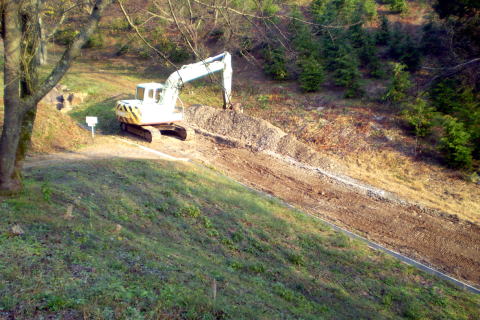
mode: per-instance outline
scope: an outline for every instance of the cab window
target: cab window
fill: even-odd
[[[141,87],[139,87],[137,88],[136,99],[141,100],[145,99],[144,98],[145,89]]]
[[[148,91],[148,98],[153,99],[154,97],[154,91],[155,90],[151,89],[149,90]]]
[[[161,97],[162,90],[161,89],[157,89],[156,91],[155,100],[157,102],[159,102]]]

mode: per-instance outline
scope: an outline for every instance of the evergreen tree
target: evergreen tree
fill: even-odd
[[[408,91],[412,86],[411,82],[409,78],[409,72],[404,71],[405,65],[398,63],[392,63],[392,79],[390,84],[387,88],[387,90],[383,97],[383,100],[388,101],[395,103],[401,102],[405,100]]]
[[[430,105],[426,100],[421,98],[417,98],[413,103],[407,104],[405,108],[402,112],[402,116],[413,129],[416,136],[423,137],[429,134],[431,129],[433,125],[433,120],[436,114],[435,108]]]
[[[264,72],[276,80],[284,80],[288,78],[288,72],[286,66],[286,61],[285,50],[281,47],[275,48],[271,48],[271,46],[266,46],[268,47],[264,49],[263,54],[265,61]]]
[[[289,25],[289,30],[292,35],[292,44],[296,51],[303,57],[307,57],[311,55],[318,55],[320,49],[318,42],[314,37],[308,25],[298,20],[304,20],[305,18],[301,13],[299,9],[295,7],[292,12],[291,17],[291,21]]]
[[[352,47],[348,45],[342,45],[339,49],[336,57],[334,61],[334,80],[336,85],[344,87],[347,89],[345,95],[348,98],[361,96],[362,92],[360,82],[361,75],[358,67],[358,63],[356,55],[355,55]]]
[[[440,55],[447,50],[448,34],[445,27],[432,21],[423,26],[423,34],[421,42],[421,48],[422,54],[427,55]]]
[[[300,87],[307,92],[319,91],[320,87],[324,80],[324,71],[320,63],[313,56],[309,56],[299,61],[299,65],[301,69],[301,72],[299,78]]]
[[[380,58],[376,55],[374,55],[371,60],[368,66],[369,68],[369,75],[374,78],[383,78],[386,76],[385,69]]]
[[[396,60],[400,59],[404,53],[405,47],[404,48],[405,42],[405,33],[397,26],[390,36],[390,40],[388,44],[389,46],[388,51],[388,55],[392,58]]]
[[[360,22],[366,22],[372,20],[376,15],[376,4],[374,0],[314,0],[311,5],[311,11],[317,23],[325,25],[337,24],[338,25],[354,24]]]
[[[355,48],[360,48],[365,45],[367,34],[364,29],[362,25],[363,24],[356,24],[354,25],[349,27],[347,35],[349,41],[351,45]]]
[[[474,147],[473,155],[476,159],[480,158],[480,101],[478,93],[475,93],[474,89],[458,79],[447,79],[435,85],[430,91],[430,97],[432,104],[440,112],[454,116],[458,121],[462,122],[466,130],[471,136],[471,140]]]
[[[415,44],[411,37],[407,35],[404,40],[400,47],[402,52],[401,56],[399,61],[407,66],[407,70],[411,72],[415,72],[420,68],[421,62],[421,53],[419,48],[417,44]]]
[[[358,56],[362,65],[367,67],[369,70],[369,75],[375,78],[381,78],[385,76],[384,70],[382,66],[382,63],[378,55],[378,51],[375,45],[375,40],[373,36],[369,33],[365,33],[363,39],[363,43],[361,47],[357,49]]]
[[[378,30],[376,36],[376,43],[379,45],[386,45],[389,43],[391,35],[389,21],[386,15],[382,15],[381,20],[380,28]]]
[[[471,136],[465,129],[464,125],[455,118],[447,115],[444,119],[442,126],[444,130],[444,134],[440,141],[439,149],[443,152],[449,165],[458,168],[470,168],[472,165],[472,153],[473,149],[470,143]]]
[[[333,71],[335,68],[335,60],[338,54],[339,49],[338,42],[334,42],[331,37],[330,35],[324,34],[322,37],[321,41],[322,45],[321,56],[324,60],[325,62],[325,66],[328,71]]]

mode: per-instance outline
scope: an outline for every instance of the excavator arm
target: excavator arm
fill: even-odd
[[[228,108],[231,104],[232,71],[231,56],[229,52],[225,52],[216,56],[208,58],[199,62],[183,66],[178,70],[172,73],[165,82],[163,92],[159,103],[162,107],[174,110],[180,89],[182,85],[189,82],[203,77],[216,72],[223,71],[222,76],[222,87],[224,104],[224,108]]]

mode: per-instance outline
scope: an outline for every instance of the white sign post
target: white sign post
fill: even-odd
[[[95,134],[95,129],[94,131],[95,126],[98,122],[98,118],[96,117],[91,117],[87,116],[86,118],[86,122],[89,127],[91,127],[92,133],[92,138],[94,138]]]

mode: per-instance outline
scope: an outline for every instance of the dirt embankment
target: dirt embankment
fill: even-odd
[[[247,147],[257,151],[268,151],[292,158],[300,162],[315,167],[330,168],[334,165],[327,159],[322,157],[315,151],[296,139],[293,135],[286,133],[279,128],[262,119],[256,118],[231,110],[220,110],[207,106],[199,105],[195,105],[188,108],[185,114],[188,123],[193,125],[199,130],[208,133],[216,135],[216,138],[223,139],[237,146]]]

